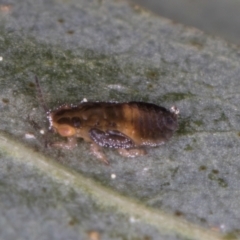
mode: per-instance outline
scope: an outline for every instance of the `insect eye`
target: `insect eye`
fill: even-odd
[[[72,124],[74,127],[79,128],[80,126],[80,118],[76,117],[73,117],[71,120]]]
[[[164,122],[166,127],[171,130],[175,130],[177,127],[177,123],[175,119],[171,116],[168,116],[164,118]]]

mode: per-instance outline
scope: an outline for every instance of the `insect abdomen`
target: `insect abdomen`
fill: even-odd
[[[125,123],[125,127],[122,127],[122,132],[132,138],[137,145],[145,145],[154,146],[159,145],[163,143],[169,139],[177,128],[177,116],[173,113],[162,107],[152,104],[140,102],[131,102],[123,104],[123,110]]]

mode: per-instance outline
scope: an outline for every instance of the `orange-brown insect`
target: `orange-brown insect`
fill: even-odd
[[[128,157],[134,157],[145,154],[144,148],[149,146],[152,147],[158,146],[168,141],[178,127],[177,120],[177,116],[179,112],[178,108],[172,107],[170,111],[164,108],[151,103],[137,102],[116,103],[114,102],[83,102],[76,106],[63,105],[55,110],[48,112],[48,117],[50,124],[50,128],[63,137],[67,137],[68,141],[66,142],[58,142],[51,145],[63,148],[71,149],[77,145],[77,138],[82,138],[91,144],[91,149],[94,155],[108,165],[108,161],[105,155],[102,151],[102,147],[116,148],[121,155]],[[36,82],[40,97],[43,100],[37,77]]]

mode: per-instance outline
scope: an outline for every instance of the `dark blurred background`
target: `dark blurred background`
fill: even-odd
[[[209,34],[221,37],[230,42],[240,45],[240,0],[130,0],[133,2],[159,15],[173,20],[177,22],[182,23],[188,26],[192,26],[197,28]]]

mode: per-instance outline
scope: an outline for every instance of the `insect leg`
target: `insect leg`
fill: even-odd
[[[105,155],[102,151],[101,149],[97,144],[93,143],[90,145],[90,146],[92,154],[100,160],[107,165],[109,165],[109,163]]]
[[[128,149],[121,148],[117,149],[120,155],[123,155],[121,156],[132,158],[140,156],[146,155],[146,151],[145,150],[141,148],[139,149],[135,148],[129,149]]]
[[[57,142],[49,144],[52,147],[62,148],[70,150],[76,147],[77,145],[77,138],[75,137],[68,137],[67,140],[67,142]]]

